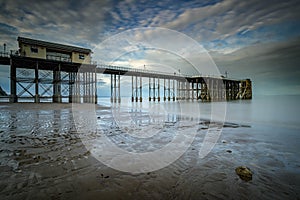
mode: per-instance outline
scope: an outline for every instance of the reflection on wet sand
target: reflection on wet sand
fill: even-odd
[[[147,173],[133,174],[117,171],[106,166],[95,159],[83,144],[74,123],[71,105],[65,104],[2,104],[1,108],[0,121],[0,199],[146,199],[270,199],[274,198],[295,199],[299,194],[299,178],[293,174],[299,163],[292,163],[293,158],[285,152],[278,152],[280,145],[259,140],[251,134],[252,128],[243,126],[238,124],[226,123],[221,137],[213,150],[209,155],[202,159],[197,156],[210,121],[192,117],[170,114],[157,116],[157,111],[148,114],[143,109],[137,108],[119,112],[121,120],[117,121],[110,107],[96,107],[97,125],[110,140],[125,150],[141,152],[157,149],[166,144],[172,137],[173,131],[176,131],[178,127],[184,130],[185,122],[191,121],[197,132],[192,144],[180,158],[170,165],[157,171]],[[238,178],[234,171],[236,167],[245,163],[253,172],[253,180],[249,182],[244,182]],[[157,133],[147,140],[131,133],[146,132],[150,125],[152,131],[158,126]],[[94,140],[97,136],[90,136],[90,140]],[[288,167],[286,163],[290,163]]]

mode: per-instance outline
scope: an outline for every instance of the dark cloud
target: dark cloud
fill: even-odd
[[[0,23],[0,45],[4,44],[4,42],[7,46],[7,49],[10,49],[15,46],[15,35],[19,34],[18,33],[18,31],[16,27],[5,24]]]
[[[110,3],[106,1],[59,1],[26,1],[26,4],[22,1],[6,1],[1,3],[1,13],[6,13],[0,15],[0,21],[8,26],[12,27],[16,30],[14,35],[17,36],[16,32],[20,35],[31,36],[37,38],[50,40],[67,43],[86,43],[90,44],[94,42],[99,42],[100,36],[104,32],[107,13],[111,7]]]
[[[275,43],[259,44],[243,48],[232,53],[224,55],[215,52],[211,53],[215,61],[221,70],[222,71],[228,71],[230,76],[235,78],[248,77],[252,79],[256,85],[255,92],[257,94],[268,94],[272,93],[285,94],[299,94],[300,82],[300,70],[299,66],[300,60],[300,38],[287,41]]]

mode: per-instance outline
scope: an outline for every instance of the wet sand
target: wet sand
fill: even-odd
[[[122,172],[109,168],[94,158],[84,145],[74,126],[71,104],[53,104],[43,103],[39,104],[25,103],[11,104],[1,103],[0,108],[1,112],[0,117],[0,199],[300,199],[300,164],[293,152],[284,150],[282,142],[267,141],[256,135],[260,133],[253,134],[254,128],[230,123],[225,124],[222,134],[212,151],[205,157],[201,159],[198,155],[208,125],[205,121],[194,123],[198,131],[192,144],[186,152],[176,161],[170,165],[157,171],[137,174]],[[109,107],[97,106],[98,121],[108,126],[113,141],[129,149],[128,141],[122,137],[122,132],[108,122],[112,117]],[[235,174],[235,168],[242,165],[249,167],[253,173],[253,179],[248,182],[242,180]],[[144,147],[142,144],[135,144],[135,148],[142,151]],[[172,125],[164,131],[171,135]]]

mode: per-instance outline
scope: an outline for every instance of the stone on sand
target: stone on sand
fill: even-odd
[[[235,169],[236,173],[241,179],[245,181],[249,181],[252,180],[252,173],[250,169],[244,166],[240,166]]]

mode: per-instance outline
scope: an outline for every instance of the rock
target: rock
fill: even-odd
[[[235,171],[238,176],[243,180],[246,181],[248,181],[252,180],[252,173],[250,169],[245,166],[240,166],[236,168]]]
[[[101,173],[101,178],[105,178],[105,179],[109,178],[108,174],[107,176],[103,176],[105,175]]]

